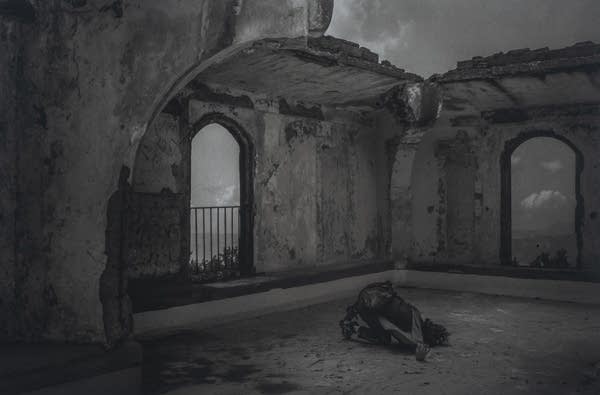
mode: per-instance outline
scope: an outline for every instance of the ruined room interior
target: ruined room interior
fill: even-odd
[[[361,394],[365,393],[458,394],[600,394],[600,43],[600,7],[590,0],[577,0],[569,10],[560,11],[553,0],[536,13],[540,0],[475,9],[473,0],[458,0],[451,6],[428,1],[294,0],[0,0],[0,188],[0,394]],[[434,321],[448,330],[449,342],[419,354],[419,349],[346,338],[341,319],[364,300],[356,295],[369,284],[390,282],[398,296],[420,309],[419,325]],[[463,35],[473,38],[481,27],[481,46],[473,54],[455,45]],[[516,19],[524,26],[542,24],[549,33],[507,32]],[[486,18],[496,21],[491,42],[484,41]],[[544,43],[537,49],[519,49],[520,41]],[[523,23],[524,9],[539,16]],[[388,42],[381,37],[392,26]]]

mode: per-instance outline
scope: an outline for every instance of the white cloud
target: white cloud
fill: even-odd
[[[233,185],[232,186],[228,186],[222,189],[219,194],[216,197],[217,206],[224,206],[233,205],[235,202],[237,186]]]
[[[383,15],[389,14],[390,8],[395,6],[388,0],[338,0],[335,5],[333,19],[328,34],[336,37],[340,37],[355,42],[379,55],[381,60],[390,60],[396,57],[398,51],[407,49],[410,40],[415,30],[415,21],[404,21],[399,18],[390,23],[389,21],[378,23]]]
[[[552,161],[545,161],[540,163],[540,166],[546,170],[552,172],[550,173],[555,173],[563,169],[564,167],[563,163],[559,160],[556,160]]]
[[[557,208],[564,207],[568,203],[569,199],[563,194],[559,191],[544,190],[538,193],[534,193],[530,195],[521,201],[521,206],[526,209],[553,208]]]

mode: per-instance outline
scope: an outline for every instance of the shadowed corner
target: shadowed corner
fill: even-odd
[[[16,19],[26,23],[31,23],[35,22],[36,18],[36,14],[35,10],[29,1],[25,0],[4,0],[0,2],[0,15],[10,18]]]

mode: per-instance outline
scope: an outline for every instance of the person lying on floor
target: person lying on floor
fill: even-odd
[[[448,344],[449,333],[444,326],[433,323],[430,319],[423,320],[418,309],[398,296],[390,282],[370,284],[359,293],[356,303],[347,308],[346,316],[340,321],[343,337],[350,340],[355,333],[361,339],[374,343],[388,345],[392,344],[392,338],[414,352],[417,360],[424,361],[431,347]],[[361,318],[367,326],[362,326],[357,322],[357,317]]]

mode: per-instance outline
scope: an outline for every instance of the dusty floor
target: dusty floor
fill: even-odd
[[[413,356],[400,350],[341,340],[338,322],[350,300],[344,300],[231,324],[193,333],[185,333],[144,343],[145,393],[192,394],[341,394],[381,394],[401,392],[409,394],[600,394],[600,307],[437,291],[401,290],[401,295],[421,309],[424,315],[446,325],[451,332],[451,347],[434,348],[426,363],[416,362]]]

